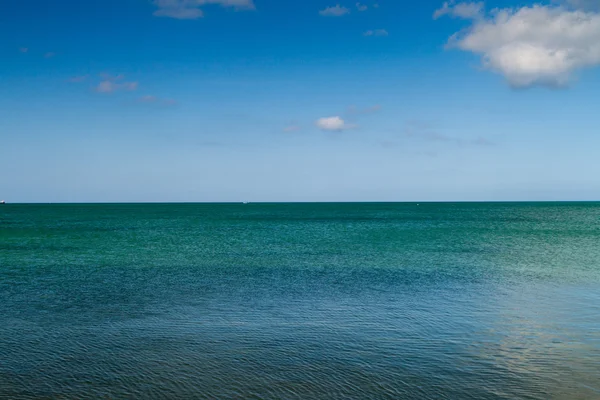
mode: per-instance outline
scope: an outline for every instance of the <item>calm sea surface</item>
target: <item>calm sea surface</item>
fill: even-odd
[[[600,399],[600,203],[491,204],[383,204],[111,205],[0,205],[0,398],[99,398],[404,399]]]

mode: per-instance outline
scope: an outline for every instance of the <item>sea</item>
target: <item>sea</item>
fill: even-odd
[[[11,204],[0,206],[0,399],[564,399],[600,399],[600,203],[379,203],[251,204]]]

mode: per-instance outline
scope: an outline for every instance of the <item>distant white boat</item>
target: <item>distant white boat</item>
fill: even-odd
[[[0,204],[6,204],[6,203],[3,199],[2,201],[1,199]]]

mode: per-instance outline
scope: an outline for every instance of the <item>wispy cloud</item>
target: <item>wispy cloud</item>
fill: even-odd
[[[232,8],[236,10],[254,10],[255,6],[253,0],[154,0],[154,5],[158,8],[154,13],[155,16],[160,17],[165,17],[177,19],[196,19],[204,17],[204,13],[201,7],[212,4]]]
[[[342,131],[350,129],[356,128],[357,125],[349,124],[343,119],[339,116],[333,116],[331,117],[326,117],[318,119],[315,123],[318,128],[325,131]]]
[[[44,54],[44,58],[48,59],[51,58],[55,57],[56,55],[56,53],[52,52],[48,52]]]
[[[150,95],[146,95],[139,98],[138,97],[138,102],[148,104],[153,104],[165,106],[169,106],[177,104],[177,103],[174,99],[166,98],[160,98],[156,96]]]
[[[445,3],[443,7],[434,14],[434,18],[446,15],[470,20],[472,25],[453,35],[449,40],[447,46],[480,55],[485,69],[501,74],[512,87],[523,88],[538,85],[553,87],[564,87],[571,82],[575,73],[582,69],[600,66],[600,12],[588,11],[592,5],[600,2],[565,0],[566,6],[533,5],[529,7],[496,9],[486,15],[482,3]]]
[[[124,75],[118,75],[114,76],[104,73],[100,75],[105,79],[96,86],[95,91],[99,93],[111,93],[119,91],[134,91],[138,89],[139,83],[136,81],[124,81]]]
[[[340,17],[346,15],[350,13],[350,10],[346,7],[344,7],[338,4],[339,5],[328,7],[318,12],[321,16],[332,17]]]
[[[367,11],[368,10],[368,6],[359,2],[357,2],[356,5],[357,10],[361,12]]]
[[[19,47],[19,52],[22,53],[26,53],[30,50],[29,49],[25,47],[21,47],[20,49]]]
[[[388,31],[384,29],[378,29],[374,30],[369,30],[365,32],[364,33],[363,35],[367,37],[384,37],[389,35]]]

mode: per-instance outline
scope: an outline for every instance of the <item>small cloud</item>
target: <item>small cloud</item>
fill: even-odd
[[[451,0],[444,3],[441,9],[436,10],[433,16],[434,19],[437,19],[445,15],[448,15],[456,18],[469,19],[477,19],[483,17],[484,13],[484,7],[485,7],[483,2],[473,2],[467,3],[465,2],[457,4],[455,0]]]
[[[44,58],[49,59],[49,58],[53,58],[56,54],[53,52],[48,52],[44,54]]]
[[[138,101],[144,103],[154,103],[159,99],[155,96],[148,95],[140,97]]]
[[[95,89],[97,93],[112,93],[118,91],[124,90],[129,91],[136,91],[139,85],[138,82],[127,82],[119,83],[112,80],[104,80],[97,85]]]
[[[225,7],[233,8],[237,11],[242,10],[254,10],[255,6],[252,0],[154,0],[154,5],[159,8],[152,15],[159,17],[165,17],[184,20],[186,19],[191,20],[201,18],[205,15],[201,7],[208,4],[216,4]]]
[[[361,12],[363,12],[368,10],[368,6],[360,3],[361,2],[357,2],[356,5],[357,10]]]
[[[139,85],[138,82],[125,82],[120,86],[124,89],[129,91],[133,91],[137,90]]]
[[[29,49],[25,47],[21,47],[20,49],[19,47],[19,52],[22,53],[26,53],[30,50]]]
[[[340,17],[350,13],[349,9],[338,4],[338,5],[330,7],[328,7],[323,10],[319,11],[320,16],[333,17]]]
[[[165,105],[172,106],[177,104],[177,101],[173,99],[169,98],[165,99],[163,99],[162,102]]]
[[[374,30],[369,30],[365,32],[364,33],[363,35],[367,37],[384,37],[389,35],[388,31],[384,29],[378,29]]]
[[[300,130],[301,128],[300,126],[296,125],[291,125],[286,127],[282,130],[287,133],[293,132],[296,132]]]
[[[373,6],[373,8],[379,8],[379,4],[378,3],[374,3]]]
[[[96,88],[97,93],[111,93],[117,90],[118,86],[119,85],[111,81],[101,81]]]
[[[341,131],[357,127],[355,125],[351,125],[346,123],[341,117],[337,116],[332,117],[327,117],[321,118],[316,121],[316,126],[320,129],[326,131]]]
[[[86,81],[88,77],[88,75],[84,75],[82,76],[75,76],[68,79],[68,82],[73,83],[80,83]]]

